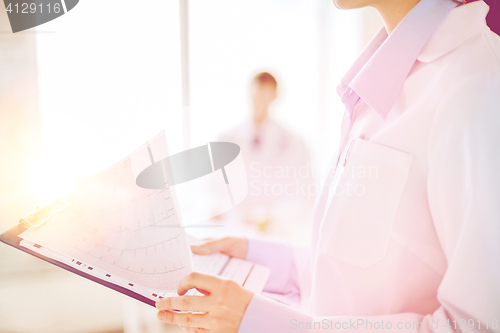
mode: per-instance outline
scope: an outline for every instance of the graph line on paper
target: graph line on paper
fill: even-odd
[[[164,189],[158,190],[145,189],[136,185],[131,159],[136,158],[145,158],[149,161],[151,150],[144,144],[145,154],[134,154],[110,167],[79,181],[75,190],[68,197],[73,203],[72,207],[60,213],[38,229],[29,229],[20,236],[29,241],[77,259],[102,270],[119,276],[131,282],[156,290],[175,290],[181,279],[191,271],[190,257],[185,232],[180,223],[170,188],[166,185]],[[151,228],[162,225],[169,228]],[[159,135],[156,140],[165,139]]]

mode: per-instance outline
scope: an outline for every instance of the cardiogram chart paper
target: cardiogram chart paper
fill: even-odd
[[[158,160],[168,155],[164,131],[128,157],[108,168],[79,181],[75,189],[67,198],[74,202],[71,207],[59,213],[37,229],[30,229],[21,234],[22,238],[86,263],[87,264],[153,290],[175,290],[181,279],[191,271],[191,260],[185,233],[177,214],[175,196],[167,184],[166,189],[156,190],[144,189],[136,185],[136,175],[144,168],[151,165],[153,159]],[[158,228],[157,225],[170,226]]]

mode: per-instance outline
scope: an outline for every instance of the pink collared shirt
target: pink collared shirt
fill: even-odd
[[[421,0],[388,37],[384,30],[376,36],[347,74],[338,89],[347,107],[342,127],[342,142],[336,162],[326,179],[313,216],[313,241],[309,250],[285,244],[250,239],[247,259],[266,265],[273,271],[264,291],[302,299],[309,307],[303,312],[261,295],[254,295],[240,324],[239,332],[320,332],[340,329],[346,332],[400,332],[435,331],[444,332],[489,330],[499,332],[500,308],[500,104],[500,37],[490,31],[484,22],[488,7],[482,0],[458,7],[450,0]]]

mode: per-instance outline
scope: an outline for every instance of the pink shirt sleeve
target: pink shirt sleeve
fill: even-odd
[[[300,281],[297,265],[294,254],[294,247],[290,244],[263,240],[249,239],[246,260],[254,262],[265,266],[271,269],[269,280],[264,288],[264,292],[271,293],[277,296],[285,296],[279,298],[284,300],[288,303],[295,304],[300,300]],[[311,321],[310,317],[289,306],[272,299],[259,294],[255,294],[248,306],[240,324],[239,333],[270,332],[288,332],[290,320],[297,318],[302,321]],[[296,330],[289,329],[290,332],[295,332]]]
[[[238,333],[253,333],[257,332],[262,333],[278,333],[297,332],[297,328],[294,329],[292,324],[296,321],[299,322],[308,322],[312,321],[312,318],[300,312],[292,307],[279,303],[279,302],[255,293],[246,310],[239,327]],[[308,331],[300,331],[304,333]]]
[[[286,296],[295,299],[300,298],[300,286],[298,274],[294,258],[294,253],[292,245],[285,243],[263,240],[249,239],[246,260],[254,262],[270,268],[271,271],[269,279],[263,291]]]

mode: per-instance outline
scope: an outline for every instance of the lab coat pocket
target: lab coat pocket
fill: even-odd
[[[333,257],[360,267],[365,268],[381,260],[385,257],[393,222],[405,184],[413,155],[383,145],[363,140],[359,138],[353,141],[336,173],[330,192],[330,198],[321,227],[319,239],[319,251]]]

